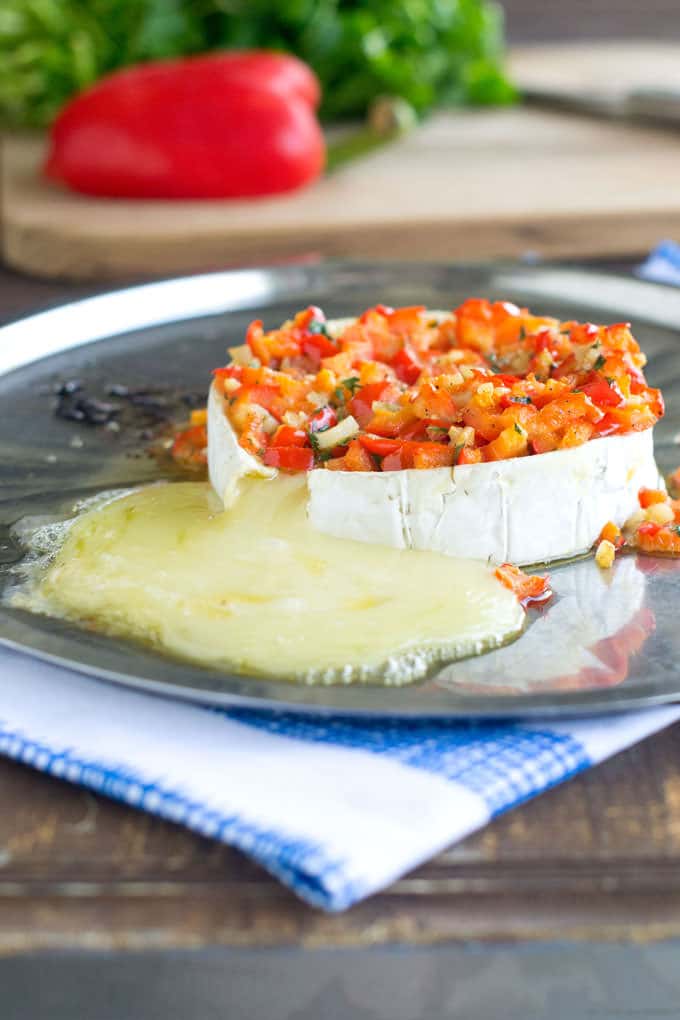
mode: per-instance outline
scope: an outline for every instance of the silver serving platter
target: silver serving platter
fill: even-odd
[[[469,295],[508,299],[563,318],[612,322],[629,319],[648,357],[649,382],[663,387],[668,413],[656,430],[658,464],[665,473],[680,463],[680,447],[673,440],[680,431],[680,291],[627,278],[559,266],[477,265],[337,261],[315,262],[199,275],[130,288],[69,304],[14,322],[0,331],[0,593],[23,552],[11,537],[11,524],[24,515],[65,513],[83,495],[158,479],[161,471],[152,459],[132,455],[139,449],[139,437],[55,419],[51,394],[57,381],[77,377],[94,391],[112,383],[207,390],[210,368],[223,362],[226,345],[241,342],[247,322],[259,317],[272,327],[306,304],[321,305],[329,317],[347,316],[375,303],[452,307]],[[437,668],[422,682],[403,687],[357,685],[334,687],[296,685],[271,679],[256,679],[185,664],[125,641],[109,638],[45,617],[0,607],[0,644],[127,686],[214,704],[353,714],[473,718],[614,711],[680,698],[680,561],[626,557],[606,576],[587,558],[551,570],[557,595],[551,607],[532,613],[527,631],[517,642],[487,655]]]

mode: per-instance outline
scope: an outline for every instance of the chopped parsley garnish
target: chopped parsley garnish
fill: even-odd
[[[313,318],[307,326],[307,332],[313,335],[323,335],[328,338],[331,338],[327,328],[327,324],[325,321]]]
[[[314,452],[315,458],[317,461],[322,462],[329,460],[331,456],[331,451],[321,449],[318,443],[318,435],[322,432],[327,430],[329,426],[326,426],[315,431],[316,432],[309,431],[308,434],[311,446]]]
[[[518,339],[522,341],[526,340],[528,334],[523,324],[520,328]]]
[[[521,435],[523,435],[523,430],[519,424],[515,422],[514,427],[514,428],[517,433]]]
[[[603,367],[607,359],[601,354],[600,354],[593,365],[593,369],[597,371]]]
[[[509,398],[511,402],[519,404],[528,405],[532,404],[532,399],[528,396],[513,396]]]
[[[676,524],[672,526],[671,525],[671,530],[676,534],[680,536],[680,524]]]
[[[344,403],[347,398],[346,394],[348,390],[352,397],[360,386],[360,378],[356,376],[352,376],[342,380],[339,386],[333,391],[333,395],[339,403]]]

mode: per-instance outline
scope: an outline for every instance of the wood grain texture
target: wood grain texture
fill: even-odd
[[[676,0],[648,0],[643,4],[636,0],[571,0],[567,3],[547,2],[543,0],[500,0],[505,13],[507,36],[511,43],[581,40],[645,38],[656,42],[666,39],[680,40],[680,8]]]
[[[438,113],[408,137],[343,168],[299,194],[256,202],[135,202],[87,199],[45,184],[37,173],[45,149],[42,139],[6,138],[3,147],[2,200],[4,213],[2,242],[7,263],[42,276],[98,279],[147,273],[164,274],[275,260],[306,253],[427,258],[513,256],[531,250],[547,256],[638,254],[667,234],[680,233],[680,191],[677,187],[680,146],[678,134],[538,110],[516,109]],[[667,81],[669,66],[680,66],[680,47],[634,46],[628,55],[606,47],[602,61],[592,48],[529,50],[516,54],[513,65],[529,77],[545,76],[571,84],[604,65],[606,78],[622,84],[661,73]]]
[[[300,903],[279,884],[237,852],[12,763],[0,763],[0,953],[4,954],[58,948],[102,949],[185,948],[218,945],[374,945],[394,942],[424,944],[463,940],[497,941],[616,940],[644,942],[680,937],[680,725],[513,812],[394,884],[392,888],[339,916],[327,916]]]
[[[83,951],[137,950],[251,945],[332,946],[398,943],[426,945],[476,940],[489,945],[496,942],[615,941],[650,943],[680,937],[680,724],[496,820],[481,832],[446,851],[378,895],[338,916],[325,915],[300,903],[276,881],[236,851],[0,758],[0,955],[28,954],[42,949],[79,949]],[[31,280],[0,268],[0,321],[85,294],[94,288]]]

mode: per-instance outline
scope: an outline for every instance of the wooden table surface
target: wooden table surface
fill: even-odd
[[[542,942],[592,940],[654,943],[680,937],[680,724],[512,812],[399,881],[393,887],[339,916],[329,916],[308,908],[240,854],[178,828],[0,758],[0,955],[25,954],[45,949],[116,950],[282,945],[327,946],[452,943],[460,940]],[[84,293],[84,288],[34,281],[0,270],[0,321]]]

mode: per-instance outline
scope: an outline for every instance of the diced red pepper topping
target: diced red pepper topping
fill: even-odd
[[[336,425],[338,420],[336,411],[328,405],[318,410],[312,417],[309,426],[311,432],[316,432],[327,429]]]
[[[216,378],[224,381],[229,399],[224,405],[244,449],[261,458],[265,449],[310,448],[314,434],[352,415],[359,425],[359,434],[346,450],[333,450],[333,465],[318,456],[315,464],[335,470],[420,469],[535,455],[575,447],[596,438],[650,428],[664,411],[659,391],[647,386],[642,370],[644,359],[628,325],[596,326],[536,316],[514,304],[474,298],[466,301],[449,316],[428,315],[422,305],[395,309],[377,304],[330,338],[322,309],[310,305],[279,328],[266,332],[258,319],[249,326],[246,340],[254,356],[250,363],[217,369]],[[296,427],[271,433],[272,422],[253,412],[252,404],[264,409],[278,421],[294,421]]]
[[[409,385],[415,384],[420,375],[422,370],[422,366],[412,351],[408,347],[403,347],[392,361],[392,365],[398,378]]]
[[[616,407],[621,405],[624,401],[623,396],[616,386],[610,383],[601,376],[596,376],[592,381],[581,387],[581,390],[595,405]]]
[[[386,438],[368,434],[364,434],[359,437],[359,441],[364,448],[369,452],[381,457],[384,457],[397,452],[404,446],[403,440]]]
[[[667,494],[662,490],[642,487],[639,491],[638,496],[638,500],[641,508],[646,509],[653,505],[667,502]]]
[[[312,470],[314,463],[314,454],[311,449],[298,446],[288,447],[270,447],[264,451],[263,462],[268,466],[295,472]]]
[[[375,383],[366,385],[360,388],[353,398],[348,402],[348,411],[357,421],[363,429],[373,417],[372,405],[374,401],[378,401],[389,385],[386,381],[382,381]]]
[[[296,429],[287,425],[281,425],[273,435],[270,441],[271,446],[276,447],[302,447],[309,444],[307,435],[304,430]]]
[[[331,357],[339,353],[339,347],[322,333],[318,333],[307,336],[301,342],[302,353],[309,358],[318,366],[322,359],[327,357]]]

